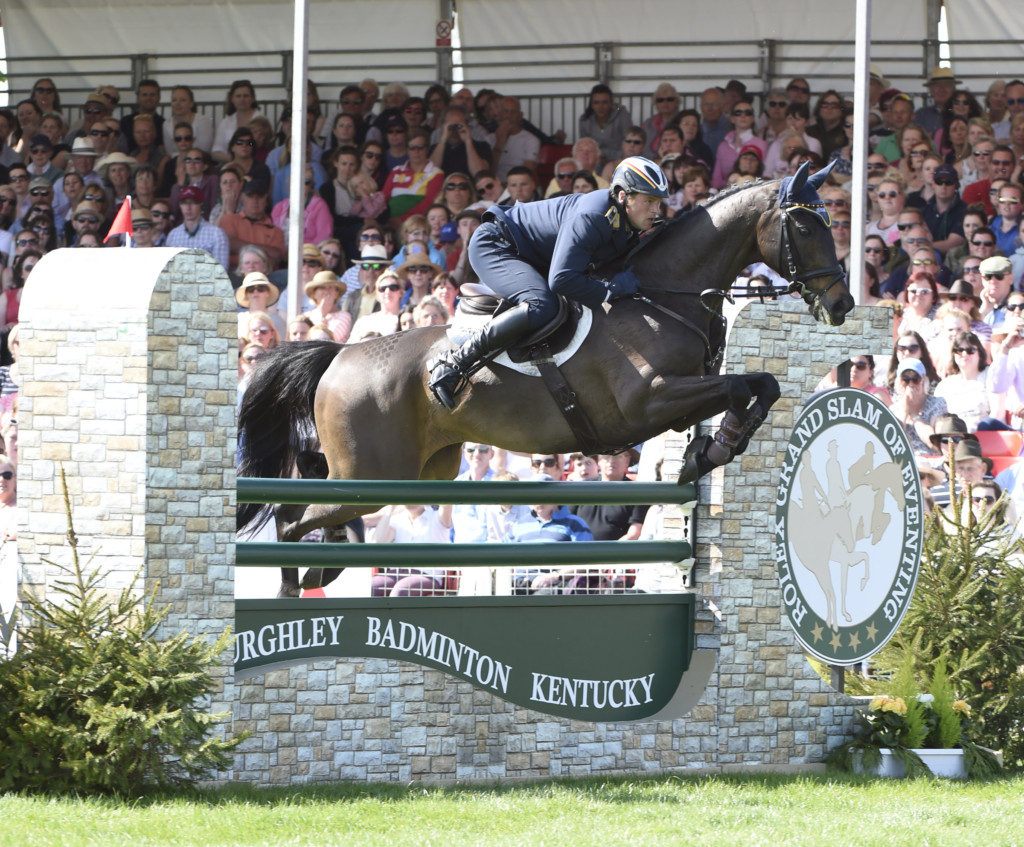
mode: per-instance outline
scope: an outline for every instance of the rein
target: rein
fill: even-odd
[[[734,293],[713,288],[697,291],[640,286],[632,298],[639,301],[687,327],[703,341],[705,348],[705,367],[708,372],[717,370],[724,352],[724,328],[725,320],[721,312],[721,304],[715,307],[708,304],[707,299],[717,296],[734,304],[736,298],[759,298],[763,304],[766,297],[775,297],[782,294],[799,292],[806,299],[810,295],[809,305],[814,309],[820,308],[820,302],[835,285],[842,282],[846,273],[838,262],[828,267],[800,272],[797,266],[797,256],[789,229],[789,219],[795,209],[811,212],[819,222],[825,224],[819,211],[802,204],[789,204],[781,208],[780,267],[787,267],[790,284],[784,287],[770,287],[752,291]],[[695,296],[714,321],[722,323],[723,332],[717,333],[723,339],[717,345],[713,344],[704,330],[687,317],[652,300],[651,296],[659,294]],[[805,284],[808,280],[829,275],[829,281],[822,289],[815,291],[808,289]],[[636,253],[639,245],[630,254]]]

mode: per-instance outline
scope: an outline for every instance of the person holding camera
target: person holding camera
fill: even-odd
[[[467,114],[461,106],[453,104],[447,107],[442,116],[440,140],[431,151],[430,160],[445,174],[456,172],[474,174],[490,168],[492,153],[490,145],[485,142],[474,140],[471,136]]]

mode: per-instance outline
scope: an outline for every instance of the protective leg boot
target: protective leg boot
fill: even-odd
[[[457,349],[444,352],[428,365],[430,376],[429,386],[440,402],[450,410],[454,409],[456,396],[482,359],[507,347],[529,332],[528,305],[524,302],[492,319]]]

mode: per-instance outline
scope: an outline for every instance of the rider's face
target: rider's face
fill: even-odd
[[[625,196],[625,192],[620,192],[620,199],[623,203],[624,210],[633,228],[644,231],[652,228],[661,211],[661,199],[652,195],[636,193]]]

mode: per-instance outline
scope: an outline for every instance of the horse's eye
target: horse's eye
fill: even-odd
[[[806,226],[798,223],[797,228],[800,235],[805,236],[809,235],[810,229]]]

